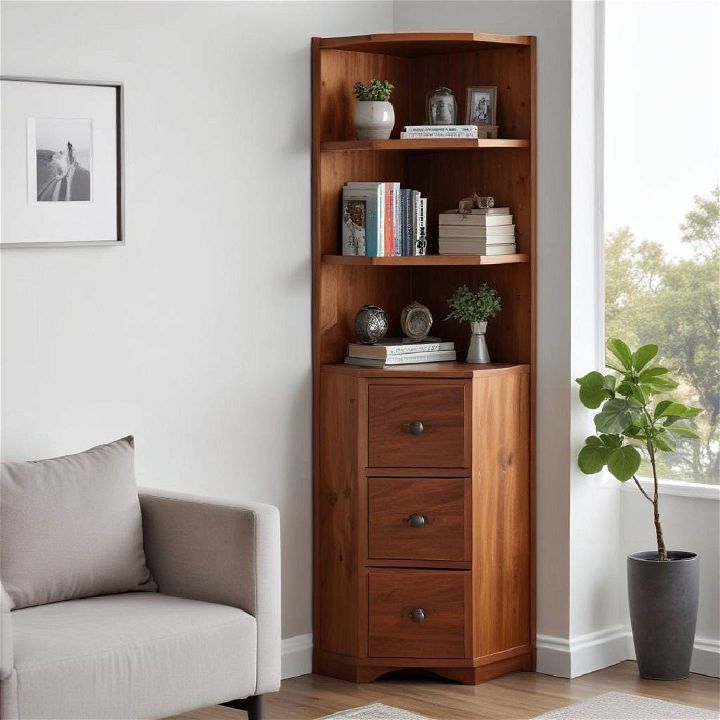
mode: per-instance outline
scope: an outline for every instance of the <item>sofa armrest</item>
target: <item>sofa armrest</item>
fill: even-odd
[[[14,663],[13,642],[12,623],[11,618],[12,600],[0,583],[0,680],[4,680],[8,678],[12,672]]]
[[[140,494],[146,559],[161,593],[242,608],[257,619],[257,670],[256,695],[279,690],[281,645],[280,538],[279,513],[274,506],[256,503],[234,503],[156,490],[141,489]]]

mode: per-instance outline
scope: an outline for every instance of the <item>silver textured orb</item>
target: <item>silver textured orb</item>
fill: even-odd
[[[367,344],[374,344],[384,337],[388,329],[388,323],[386,315],[383,309],[377,306],[371,305],[364,305],[358,312],[355,318],[355,331],[360,342]]]

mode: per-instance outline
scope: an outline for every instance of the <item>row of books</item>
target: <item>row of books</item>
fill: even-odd
[[[439,338],[429,337],[419,342],[412,341],[406,338],[386,338],[373,345],[354,343],[349,344],[345,363],[355,365],[371,367],[381,367],[456,360],[456,353],[453,341],[445,341]]]
[[[454,254],[496,256],[516,253],[515,228],[509,208],[492,207],[494,208],[476,208],[468,212],[452,210],[439,214],[439,254],[449,255]]]
[[[342,255],[378,257],[425,255],[427,247],[427,199],[421,197],[420,191],[401,188],[398,182],[349,182],[342,188]]]
[[[478,127],[475,125],[418,125],[416,126],[405,126],[403,131],[399,134],[401,139],[419,139],[426,138],[430,139],[447,138],[478,139]]]

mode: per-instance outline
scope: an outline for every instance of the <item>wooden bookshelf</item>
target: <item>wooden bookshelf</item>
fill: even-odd
[[[536,191],[535,124],[535,37],[468,33],[402,33],[313,39],[312,209],[313,353],[314,672],[365,682],[398,668],[421,667],[460,682],[476,683],[509,671],[534,668],[534,538],[535,236]],[[341,191],[347,181],[399,182],[428,198],[428,256],[419,257],[347,257],[341,255]],[[455,341],[459,362],[388,368],[361,368],[343,364],[358,308],[369,303],[381,306],[389,317],[389,336],[400,335],[400,310],[415,300],[429,306],[435,320],[431,334]],[[472,193],[495,196],[496,206],[509,206],[515,219],[517,254],[505,256],[438,255],[438,214]],[[426,93],[444,85],[455,90],[460,122],[464,117],[467,86],[496,85],[499,139],[398,139],[403,125],[424,124]],[[469,328],[447,318],[447,300],[458,286],[483,283],[495,286],[503,300],[503,311],[488,324],[488,341],[494,365],[481,367],[461,362],[468,345]],[[402,529],[393,525],[392,511],[416,496],[439,512],[438,497],[460,513],[437,538],[433,551],[420,556],[400,553],[392,544]],[[391,81],[396,122],[391,140],[357,141],[353,126],[352,83],[374,77]],[[442,603],[450,597],[455,604],[441,609],[450,631],[434,634],[435,620],[416,625],[396,614],[397,592],[408,602]],[[410,438],[392,424],[405,413],[427,413],[430,431],[417,446],[420,460],[408,452]],[[407,495],[407,482],[415,478],[417,493]],[[458,435],[448,431],[447,423],[457,424]]]

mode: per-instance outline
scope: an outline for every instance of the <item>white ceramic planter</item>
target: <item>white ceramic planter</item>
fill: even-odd
[[[357,138],[363,140],[388,139],[394,127],[395,121],[394,109],[390,101],[357,101],[355,111],[354,122]]]

